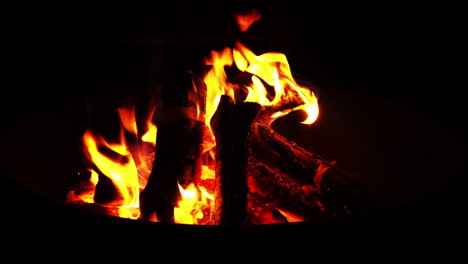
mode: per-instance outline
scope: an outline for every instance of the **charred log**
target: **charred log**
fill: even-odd
[[[94,197],[94,202],[96,203],[103,204],[107,204],[117,200],[121,198],[117,189],[110,178],[101,173],[98,173],[98,182],[96,186]]]
[[[369,196],[365,188],[354,179],[350,173],[338,167],[334,161],[329,161],[320,156],[309,151],[293,142],[286,139],[272,129],[256,121],[252,127],[252,156],[267,168],[264,172],[273,175],[274,179],[281,181],[288,179],[286,182],[293,182],[299,186],[308,186],[319,191],[320,195],[319,201],[323,206],[328,215],[342,214],[352,208],[366,207],[367,200]]]
[[[299,183],[306,185],[310,185],[318,187],[324,172],[330,167],[334,165],[334,163],[326,160],[291,141],[288,140],[272,129],[259,122],[255,122],[252,127],[252,142],[251,146],[252,150],[252,154],[259,161],[266,165],[270,168],[287,174],[293,179]]]
[[[251,156],[248,161],[248,182],[250,192],[264,198],[269,204],[273,204],[276,208],[280,208],[296,215],[300,216],[305,220],[310,220],[323,216],[325,211],[320,200],[321,200],[320,193],[317,189],[307,187],[297,183],[286,174],[277,172],[270,169],[262,163],[258,161],[255,157]]]
[[[146,185],[140,196],[140,201],[141,217],[148,220],[155,213],[160,222],[173,223],[174,221],[173,209],[177,204],[179,197],[178,183],[184,186],[193,181],[196,172],[199,171],[199,151],[201,142],[203,125],[191,119],[181,119],[167,123],[162,123],[158,125],[158,133],[156,143],[155,156],[151,173],[149,177]]]
[[[175,94],[161,96],[166,100],[158,103],[159,109],[156,111],[160,114],[154,119],[158,128],[156,140],[155,154],[151,172],[146,185],[140,196],[141,219],[152,219],[155,214],[159,222],[174,223],[174,210],[180,197],[178,183],[184,188],[189,184],[196,181],[201,176],[202,144],[205,132],[205,126],[203,121],[198,118],[204,115],[205,109],[204,101],[200,99],[206,97],[206,87],[199,85],[193,87],[193,78],[178,78],[177,85],[169,90],[176,90],[181,87],[188,88],[188,91],[183,91],[183,98]]]
[[[234,103],[229,96],[222,96],[218,108],[211,121],[211,126],[216,139],[216,170],[215,199],[215,207],[213,219],[214,224],[228,225],[245,224],[247,219],[247,195],[248,191],[246,171],[250,138],[252,121],[253,122],[260,108],[259,104],[242,102]]]

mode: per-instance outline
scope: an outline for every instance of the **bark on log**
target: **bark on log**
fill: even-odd
[[[369,205],[368,203],[369,193],[351,174],[337,166],[335,162],[329,161],[318,155],[311,152],[280,135],[272,129],[256,121],[252,127],[252,154],[259,162],[263,164],[275,175],[285,175],[296,183],[302,186],[311,186],[319,191],[320,197],[320,201],[329,215],[338,214],[342,214],[344,209],[347,210],[352,208],[356,211]]]
[[[318,188],[323,173],[335,163],[326,160],[319,156],[288,140],[272,129],[259,122],[255,122],[252,126],[252,154],[259,161],[266,165],[270,168],[287,174],[296,181],[304,185],[312,185]]]
[[[250,192],[264,198],[268,203],[272,204],[276,207],[290,212],[301,217],[305,220],[310,220],[325,216],[325,208],[323,208],[321,201],[320,193],[317,189],[307,188],[303,188],[303,185],[297,183],[286,174],[277,172],[269,168],[262,163],[258,161],[255,157],[251,156],[248,161],[248,184]]]
[[[178,182],[184,187],[193,180],[194,173],[197,169],[200,155],[198,152],[202,136],[202,124],[189,119],[180,119],[167,124],[159,124],[156,144],[155,157],[152,170],[146,186],[140,195],[141,219],[150,219],[155,212],[159,222],[173,223],[174,219],[173,210],[179,199],[179,195]]]
[[[249,155],[248,150],[249,138],[251,125],[260,109],[260,105],[253,103],[248,103],[242,102],[234,103],[230,97],[222,95],[217,111],[216,111],[211,121],[211,126],[216,139],[216,173],[215,196],[215,207],[213,217],[213,223],[220,225],[234,225],[245,224],[247,219],[247,195],[248,191],[246,171],[247,161]]]
[[[205,124],[201,118],[205,113],[205,107],[206,87],[198,84],[194,86],[195,81],[191,75],[187,79],[185,73],[175,80],[177,85],[165,90],[169,94],[162,95],[163,100],[158,103],[156,122],[158,129],[156,140],[155,156],[151,172],[146,185],[140,196],[141,219],[152,219],[155,213],[159,222],[174,223],[174,209],[177,205],[180,195],[178,184],[184,187],[200,178],[202,157],[202,143],[205,132]],[[171,93],[184,86],[183,96]]]

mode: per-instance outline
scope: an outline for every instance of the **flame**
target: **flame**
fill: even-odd
[[[178,183],[181,198],[178,202],[177,206],[174,209],[174,215],[175,223],[186,224],[195,224],[208,223],[210,220],[208,216],[214,207],[214,186],[209,182],[215,180],[215,170],[203,164],[202,169],[202,174],[198,186],[193,183],[189,184],[185,189]]]
[[[90,178],[86,181],[80,184],[82,187],[76,190],[71,190],[67,195],[66,201],[69,203],[75,203],[79,202],[88,203],[94,203],[94,195],[96,187],[98,180],[98,173],[93,170],[94,169],[88,169],[90,172]]]
[[[255,9],[252,9],[249,13],[245,14],[235,14],[234,17],[239,27],[240,31],[244,32],[248,30],[252,24],[256,22],[261,18],[261,14]]]
[[[180,198],[174,209],[174,222],[182,224],[208,224],[214,203],[214,185],[216,174],[215,148],[216,142],[210,124],[211,119],[216,111],[222,95],[226,95],[232,98],[234,102],[253,102],[261,105],[260,112],[265,114],[269,120],[264,120],[269,124],[278,118],[291,112],[300,110],[306,112],[306,117],[301,123],[310,125],[315,122],[319,113],[317,98],[310,88],[299,85],[293,77],[285,53],[269,52],[257,55],[241,42],[235,42],[234,47],[226,47],[220,51],[212,50],[209,57],[204,58],[205,65],[210,66],[201,79],[206,89],[206,95],[199,90],[199,84],[192,79],[193,91],[189,91],[189,105],[186,115],[192,119],[205,124],[206,128],[202,144],[204,156],[200,178],[183,188],[179,183]],[[120,198],[105,205],[111,213],[123,218],[138,219],[140,214],[139,207],[139,193],[145,187],[152,169],[158,127],[152,122],[156,107],[152,108],[148,115],[143,130],[137,125],[134,105],[116,108],[121,122],[120,141],[112,144],[102,137],[87,130],[83,135],[83,146],[85,155],[97,170],[90,169],[91,178],[83,184],[82,190],[69,192],[67,200],[73,202],[94,203],[94,195],[99,173],[109,178],[117,190]],[[241,32],[246,31],[262,17],[254,8],[249,14],[238,14],[234,16]],[[264,215],[271,214],[276,209],[290,222],[303,221],[298,217],[277,207],[265,211]],[[227,74],[226,69],[235,69],[250,79],[240,82]],[[124,131],[128,132],[136,137],[136,142],[126,139]],[[103,153],[102,148],[114,153],[112,158]],[[158,221],[155,214],[150,221]],[[273,219],[270,215],[264,219]]]
[[[141,138],[143,142],[151,143],[154,147],[156,144],[157,126],[152,122],[155,111],[156,108],[154,107],[150,113],[147,119],[146,124],[146,129],[147,131]]]
[[[229,95],[234,101],[241,99],[236,97],[237,92],[245,88],[248,92],[244,101],[257,103],[266,108],[274,109],[283,107],[284,102],[293,103],[297,106],[275,111],[271,115],[270,123],[279,117],[283,116],[293,111],[302,110],[306,112],[307,118],[301,123],[310,125],[315,122],[319,114],[318,101],[315,95],[309,88],[300,86],[294,79],[291,72],[289,64],[285,55],[281,53],[271,52],[265,53],[258,56],[240,42],[236,42],[234,49],[226,48],[220,52],[212,51],[211,56],[205,60],[205,64],[211,66],[211,69],[205,74],[204,81],[207,87],[207,104],[206,119],[207,125],[217,108],[221,95]],[[225,68],[235,65],[242,72],[251,73],[251,84],[244,87],[236,83],[233,83],[228,80]],[[274,92],[273,99],[268,98],[268,91],[263,83],[273,88]]]
[[[194,183],[190,183],[185,189],[179,184],[178,185],[180,193],[182,198],[178,201],[178,205],[174,209],[174,217],[175,223],[184,224],[199,224],[199,221],[205,217],[204,211],[211,209],[211,201],[213,200],[213,196],[207,192],[205,188],[199,189],[197,188]]]
[[[98,171],[110,179],[118,192],[118,199],[104,205],[112,213],[120,217],[133,219],[137,219],[140,215],[139,206],[139,196],[140,192],[145,186],[151,170],[154,157],[154,148],[157,131],[156,125],[152,123],[152,119],[155,107],[151,112],[146,123],[146,133],[141,137],[141,141],[148,143],[153,147],[145,146],[143,143],[136,146],[129,146],[126,141],[124,130],[138,136],[138,133],[134,106],[129,107],[118,107],[117,111],[121,121],[120,142],[116,143],[111,143],[101,136],[95,134],[89,130],[86,130],[82,137],[84,153],[89,160],[94,164]],[[91,175],[89,182],[82,192],[72,191],[68,193],[67,202],[75,202],[79,201],[87,203],[93,203],[95,190],[98,180],[98,172],[90,169]],[[102,153],[102,149],[106,149],[116,154],[114,158]]]
[[[129,107],[131,108],[127,108],[121,107],[117,108],[118,113],[121,120],[121,123],[125,130],[129,131],[130,132],[135,135],[137,135],[137,126],[134,113],[134,106]]]
[[[211,57],[205,59],[205,64],[213,67],[205,74],[204,78],[204,82],[207,88],[206,107],[206,114],[205,121],[207,126],[209,126],[211,118],[214,114],[218,106],[220,99],[222,95],[227,95],[234,99],[235,99],[234,92],[235,90],[239,89],[237,85],[227,81],[227,76],[224,67],[227,66],[231,66],[233,63],[233,59],[232,50],[227,47],[220,52],[211,51]]]
[[[288,223],[301,222],[305,221],[300,217],[287,211],[277,208],[276,209],[287,219]]]
[[[121,200],[117,201],[112,205],[118,205],[118,216],[126,218],[136,219],[140,214],[136,211],[139,207],[139,185],[137,171],[133,158],[130,156],[126,147],[124,138],[121,137],[121,143],[117,144],[109,144],[104,138],[93,135],[90,131],[86,131],[83,136],[83,141],[86,149],[85,150],[88,157],[96,166],[101,172],[112,180],[112,182],[121,196]],[[105,146],[121,155],[127,159],[125,162],[123,159],[116,161],[102,154],[98,149],[99,145]]]

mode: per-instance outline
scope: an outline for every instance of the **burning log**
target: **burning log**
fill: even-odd
[[[268,127],[274,120],[293,111],[302,110],[308,115],[302,124],[312,124],[318,117],[318,104],[314,92],[294,80],[286,57],[283,53],[272,52],[256,55],[240,42],[235,42],[235,48],[227,47],[221,51],[211,51],[211,56],[205,58],[205,66],[209,66],[202,79],[193,74],[188,86],[180,72],[180,61],[174,60],[169,65],[169,78],[160,87],[170,88],[159,91],[157,107],[156,124],[138,125],[133,108],[118,108],[123,132],[119,144],[112,144],[88,131],[84,136],[88,157],[97,167],[96,174],[92,179],[98,183],[95,189],[95,202],[117,212],[119,216],[169,223],[235,225],[250,223],[294,222],[302,218],[306,220],[333,214],[341,214],[348,205],[350,195],[358,190],[346,173],[338,169],[333,162],[328,161],[287,140]],[[106,153],[97,148],[101,145],[116,153]],[[145,127],[148,132],[141,136],[138,127]],[[253,13],[252,22],[259,19]],[[116,159],[110,156],[120,154]]]
[[[159,222],[174,223],[174,209],[179,198],[179,192],[178,183],[185,185],[189,183],[193,178],[198,167],[197,163],[200,156],[198,152],[201,142],[203,125],[190,119],[185,118],[166,123],[160,123],[158,126],[158,134],[156,142],[156,149],[153,167],[146,186],[140,196],[140,206],[142,219],[150,219],[155,212]]]
[[[297,183],[286,174],[276,172],[257,160],[255,157],[251,156],[248,161],[248,183],[250,192],[261,197],[269,203],[274,205],[274,207],[283,209],[302,217],[305,220],[310,220],[314,218],[318,218],[324,215],[324,209],[321,202],[320,192],[316,189],[312,188],[306,188],[302,185]]]
[[[101,204],[107,204],[119,199],[119,194],[112,181],[112,180],[103,174],[99,172],[98,175],[98,182],[96,186],[94,197],[94,202]]]
[[[241,102],[234,103],[229,96],[222,95],[218,108],[211,120],[211,124],[216,140],[216,174],[215,195],[214,224],[228,225],[245,224],[247,213],[247,195],[248,191],[246,170],[249,153],[248,143],[250,142],[251,126],[260,108],[260,104]]]
[[[318,201],[328,214],[346,214],[347,208],[354,206],[363,206],[367,196],[365,188],[358,183],[349,173],[336,166],[335,161],[329,161],[320,156],[309,151],[293,142],[286,139],[272,129],[256,121],[252,126],[251,156],[255,157],[256,163],[249,162],[249,167],[253,176],[262,187],[273,192],[279,192],[285,195],[277,195],[289,201],[289,209],[298,212],[302,205],[310,205],[302,211],[311,216],[315,216],[321,213],[316,210]],[[304,186],[315,191],[299,190]]]
[[[293,142],[288,140],[272,129],[259,122],[255,122],[252,127],[252,133],[253,133],[251,146],[252,150],[252,154],[258,161],[279,172],[283,172],[296,181],[304,185],[311,185],[318,188],[323,174],[326,170],[334,165],[334,162],[330,162],[298,145]]]
[[[180,199],[179,183],[183,189],[191,183],[196,183],[202,172],[202,161],[203,141],[205,133],[205,126],[204,122],[199,120],[199,116],[203,116],[205,111],[205,104],[196,104],[203,101],[197,97],[206,97],[205,87],[199,85],[196,90],[189,90],[188,97],[184,98],[185,104],[181,105],[177,104],[172,107],[166,106],[157,125],[158,129],[155,153],[152,169],[145,187],[140,196],[140,202],[141,218],[149,220],[155,215],[160,222],[174,223],[174,207],[177,207],[177,203]]]

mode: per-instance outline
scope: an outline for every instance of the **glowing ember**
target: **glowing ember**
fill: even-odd
[[[288,223],[300,222],[305,221],[302,218],[291,213],[281,209],[277,208],[278,211],[287,219]]]

